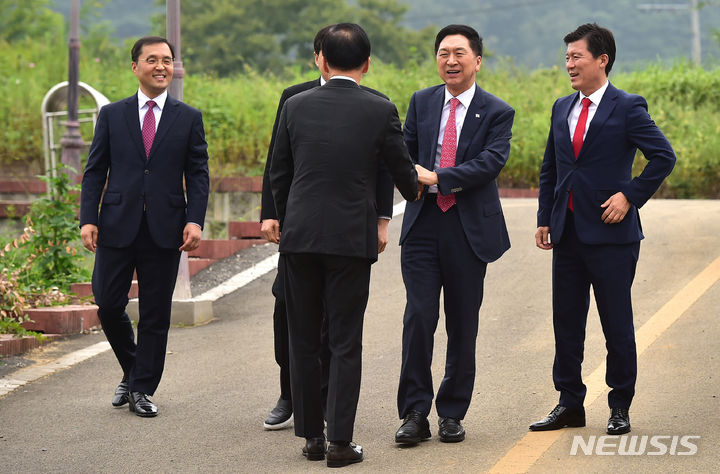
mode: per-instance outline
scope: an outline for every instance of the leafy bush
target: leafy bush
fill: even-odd
[[[26,333],[20,324],[27,319],[22,313],[27,307],[63,304],[70,301],[69,292],[71,283],[86,281],[91,277],[89,268],[83,265],[86,257],[76,252],[79,245],[77,224],[78,194],[79,186],[71,185],[66,173],[60,172],[56,178],[44,177],[51,191],[50,195],[37,200],[32,204],[26,220],[27,225],[22,235],[5,243],[0,249],[0,326],[0,333],[5,332],[20,334]]]
[[[79,185],[72,185],[66,173],[60,171],[57,177],[43,176],[51,193],[33,202],[28,217],[34,225],[34,234],[23,246],[34,258],[33,265],[20,273],[20,282],[27,288],[38,288],[42,290],[57,286],[63,292],[69,291],[70,284],[80,281],[87,281],[90,276],[87,269],[81,265],[85,258],[82,254],[78,255],[77,248],[80,244],[77,222]]]
[[[628,73],[613,73],[611,80],[618,87],[646,97],[652,117],[670,140],[679,158],[675,169],[658,193],[665,197],[720,197],[720,69],[705,70],[684,61],[671,66],[651,64],[643,69]],[[184,81],[184,100],[203,111],[210,158],[212,176],[262,174],[277,104],[282,90],[289,85],[316,78],[317,72],[304,72],[300,67],[289,67],[271,74],[247,69],[242,74],[220,79],[209,75],[187,75]],[[0,165],[17,168],[18,164],[36,171],[42,168],[42,125],[39,111],[42,98],[49,88],[66,77],[66,47],[60,42],[45,44],[28,41],[20,41],[11,44],[0,42],[0,60],[5,66],[0,82],[7,96],[0,103],[0,123],[5,137],[0,142]],[[540,165],[546,142],[552,104],[559,97],[572,92],[566,72],[560,67],[530,71],[515,66],[510,60],[487,58],[477,79],[481,87],[503,99],[516,109],[510,160],[498,179],[501,186],[531,188],[537,186]],[[137,88],[137,81],[129,66],[129,44],[122,47],[104,45],[98,56],[88,58],[86,46],[81,53],[80,78],[114,101],[132,94]],[[402,69],[375,59],[362,83],[386,93],[396,105],[403,119],[413,91],[439,83],[435,63],[430,57],[424,64],[410,64]],[[91,131],[83,130],[84,140],[90,141]],[[637,170],[645,161],[638,155]]]

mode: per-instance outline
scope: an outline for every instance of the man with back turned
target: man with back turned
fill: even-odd
[[[275,299],[273,318],[275,360],[280,368],[280,398],[263,423],[265,429],[272,430],[282,429],[291,425],[293,409],[290,384],[289,365],[289,351],[286,306],[283,285],[284,266],[280,265],[272,289]],[[269,174],[273,147],[276,139],[278,122],[285,100],[297,94],[324,85],[329,77],[326,72],[320,70],[321,76],[314,80],[293,85],[283,90],[279,103],[270,142],[263,180],[261,218],[261,232],[265,239],[276,244],[280,242],[280,228],[273,200]],[[388,240],[388,228],[393,210],[393,194],[387,193],[387,186],[381,182],[393,180],[384,168],[379,170],[377,194],[379,252],[382,252]],[[314,62],[319,69],[322,41],[326,33],[334,25],[328,25],[317,32],[314,41]],[[323,394],[327,393],[328,365],[327,349],[323,349],[321,357],[323,365]],[[362,88],[385,99],[389,99],[384,94],[361,85]]]
[[[363,461],[363,449],[351,442],[360,388],[363,319],[368,297],[371,264],[378,259],[378,238],[377,187],[381,185],[386,193],[393,193],[392,183],[379,183],[378,170],[383,162],[404,198],[412,200],[417,196],[417,174],[404,145],[397,110],[391,102],[360,88],[358,84],[369,66],[370,44],[368,37],[358,25],[343,22],[331,28],[323,39],[321,67],[331,77],[325,85],[296,95],[287,100],[281,113],[270,169],[271,186],[282,233],[279,249],[285,272],[285,285],[291,357],[290,366],[296,435],[307,439],[302,453],[310,460],[323,460],[326,454],[321,389],[321,327],[323,309],[327,318],[330,358],[327,403],[327,465],[335,467]]]

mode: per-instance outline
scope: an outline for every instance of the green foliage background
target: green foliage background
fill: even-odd
[[[647,97],[652,116],[671,141],[679,158],[676,168],[663,187],[660,195],[671,197],[720,197],[720,69],[701,69],[682,61],[670,66],[656,64],[634,72],[614,74],[610,78],[616,86]],[[211,158],[211,172],[214,176],[237,174],[258,175],[262,173],[278,99],[283,87],[318,76],[309,66],[282,69],[276,74],[248,69],[243,73],[221,78],[199,74],[186,76],[184,84],[184,100],[203,111]],[[0,60],[4,66],[0,82],[5,95],[0,102],[0,122],[3,138],[0,142],[0,164],[10,173],[21,168],[42,171],[42,137],[40,103],[47,90],[66,76],[65,45],[58,43],[43,44],[27,39],[12,43],[0,42]],[[487,59],[477,81],[482,87],[506,101],[516,109],[516,115],[510,160],[499,178],[502,186],[535,187],[547,135],[551,105],[556,98],[572,92],[564,69],[558,67],[527,72],[501,60]],[[100,56],[93,56],[83,48],[80,78],[113,100],[118,100],[135,92],[138,83],[130,70],[129,45],[118,47],[106,47]],[[387,94],[397,106],[402,119],[413,91],[439,83],[433,60],[400,68],[375,59],[363,83]],[[85,130],[85,139],[89,141],[91,131]]]
[[[363,83],[389,95],[403,117],[413,91],[439,83],[433,58],[431,29],[414,32],[400,25],[409,8],[398,0],[314,0],[194,0],[183,3],[183,60],[185,64],[184,100],[203,111],[211,158],[211,173],[215,176],[238,174],[261,175],[280,92],[289,85],[318,77],[312,59],[312,38],[319,27],[342,19],[362,23],[373,42],[373,63]],[[44,172],[40,104],[49,87],[67,78],[67,63],[66,32],[60,14],[48,10],[51,0],[30,0],[21,4],[0,0],[0,50],[0,85],[5,94],[0,103],[0,164],[6,177],[15,174],[33,175]],[[628,72],[616,69],[610,79],[616,86],[647,97],[651,114],[675,147],[679,160],[674,172],[662,187],[659,195],[671,197],[720,197],[720,69],[716,66],[703,69],[680,59],[670,63],[665,59]],[[517,66],[514,61],[487,53],[478,80],[482,87],[513,105],[516,113],[510,160],[500,176],[501,186],[535,187],[547,135],[550,110],[554,99],[572,92],[562,66],[532,70]],[[111,0],[88,0],[83,3],[83,30],[80,79],[116,101],[134,93],[138,83],[130,69],[130,39],[120,46],[110,39],[111,24],[98,20],[98,11]],[[500,25],[509,11],[492,2],[474,7],[478,12],[491,11]],[[573,22],[581,21],[589,6],[572,2],[567,6]],[[90,142],[92,127],[83,127],[83,137]],[[161,31],[162,15],[156,19],[156,31]],[[627,7],[627,0],[611,0],[619,5]],[[414,12],[424,0],[413,0]],[[640,30],[652,23],[644,17]],[[23,21],[24,27],[19,29],[13,21]],[[507,41],[517,41],[516,35],[508,35]],[[489,23],[480,30],[494,31]],[[638,159],[637,170],[644,164]]]

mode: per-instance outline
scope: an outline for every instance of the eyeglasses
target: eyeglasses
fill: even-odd
[[[157,65],[160,61],[165,67],[170,66],[173,64],[174,58],[168,57],[166,57],[159,59],[155,57],[148,57],[150,58],[142,59],[138,59],[138,61],[143,61],[147,63],[148,65],[153,66]]]

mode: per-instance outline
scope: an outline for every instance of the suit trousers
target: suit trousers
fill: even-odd
[[[327,344],[330,354],[326,417],[327,421],[327,433],[329,441],[351,441],[360,389],[362,358],[362,335],[364,315],[368,299],[371,261],[363,258],[307,253],[282,253],[280,257],[284,267],[284,280],[289,332],[291,381],[294,410],[295,435],[306,438],[323,436],[322,381],[322,368],[321,355],[323,348],[322,338],[323,310],[327,321]]]
[[[274,353],[276,362],[280,369],[280,385],[281,391],[280,398],[284,400],[292,400],[291,391],[289,341],[288,330],[287,313],[283,282],[284,274],[284,265],[281,259],[278,264],[278,271],[272,287],[272,293],[275,298],[273,317],[274,343]],[[330,355],[327,345],[327,321],[323,316],[323,325],[321,337],[322,346],[321,359],[322,366],[323,410],[325,410],[325,403],[328,386],[328,368]]]
[[[560,393],[559,405],[575,408],[583,407],[587,387],[582,383],[581,365],[583,360],[585,332],[590,299],[590,285],[592,287],[607,347],[606,372],[606,382],[611,388],[608,397],[609,408],[629,408],[634,395],[637,372],[637,361],[631,297],[631,290],[639,255],[640,243],[592,245],[584,244],[578,240],[572,211],[568,211],[565,228],[561,241],[554,245],[552,278],[553,292],[553,322],[556,348],[553,369],[553,379],[555,387]]]
[[[280,398],[284,400],[292,400],[291,393],[290,375],[289,344],[287,314],[284,292],[283,281],[283,274],[280,269],[280,262],[277,274],[272,287],[272,293],[275,298],[273,317],[274,345],[274,350],[275,360],[280,369]]]
[[[448,337],[446,354],[445,373],[437,394],[436,407],[438,416],[463,419],[469,407],[475,378],[475,351],[479,315],[487,264],[475,255],[465,235],[456,204],[444,213],[438,208],[434,193],[425,197],[422,209],[402,246],[401,255],[401,266],[407,299],[403,323],[402,360],[397,403],[400,418],[404,418],[409,410],[416,410],[427,416],[431,409],[434,392],[431,368],[435,332],[439,319],[441,288],[443,293],[446,332]]]
[[[131,246],[123,248],[97,247],[92,282],[93,291],[102,327],[129,383],[130,390],[153,395],[159,383],[163,372],[171,312],[172,300],[181,252],[176,249],[159,248],[153,241],[148,228],[146,218],[143,214],[139,232]],[[137,329],[137,344],[131,322],[125,310],[134,271],[137,272],[139,295],[139,319]]]

